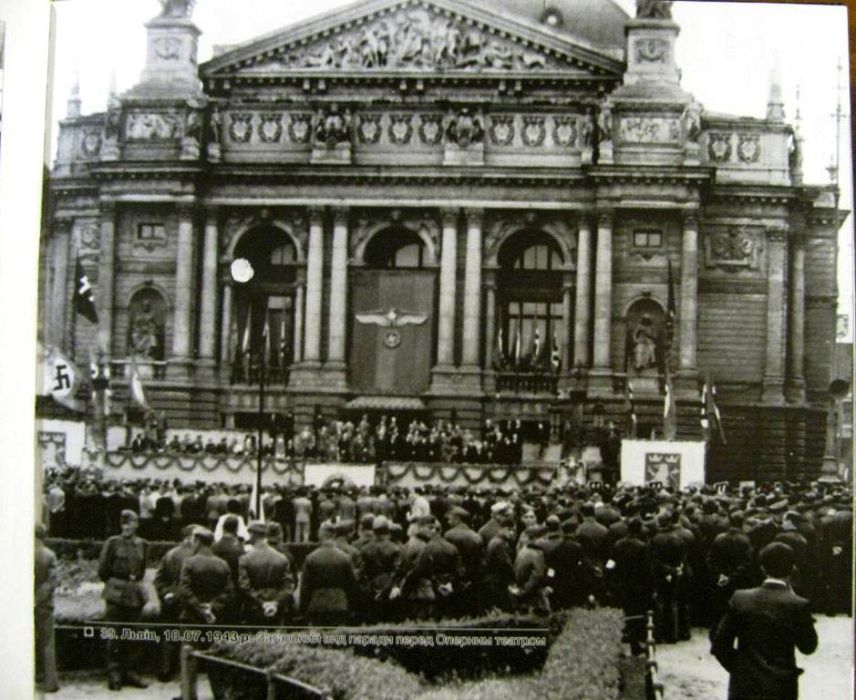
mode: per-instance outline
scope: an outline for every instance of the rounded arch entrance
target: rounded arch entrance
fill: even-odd
[[[531,371],[555,369],[552,348],[555,342],[559,349],[567,342],[570,321],[563,312],[563,290],[566,266],[565,253],[554,236],[539,229],[523,229],[505,238],[498,251],[496,280],[497,310],[494,362],[498,369],[509,369]]]
[[[247,230],[236,242],[233,251],[233,259],[247,259],[253,270],[252,278],[244,283],[231,282],[234,293],[234,307],[232,320],[232,381],[256,381],[263,361],[267,372],[267,381],[275,384],[287,381],[287,370],[293,360],[295,317],[295,291],[301,262],[295,241],[287,231],[274,225],[260,225]]]
[[[350,276],[350,296],[352,307],[348,371],[350,385],[364,394],[417,395],[429,388],[433,353],[436,272],[434,252],[425,236],[405,226],[394,223],[378,229],[360,245],[358,263]]]

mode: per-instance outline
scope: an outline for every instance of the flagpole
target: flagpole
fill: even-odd
[[[261,518],[261,501],[263,454],[263,439],[265,419],[264,421],[265,412],[264,408],[265,396],[266,370],[267,358],[265,357],[268,340],[266,337],[263,341],[260,351],[261,360],[259,370],[259,399],[257,453],[256,488],[255,509],[255,519]],[[265,307],[263,332],[269,334],[267,314],[267,309]]]

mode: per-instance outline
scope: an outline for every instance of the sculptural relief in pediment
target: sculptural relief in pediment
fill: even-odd
[[[488,70],[531,71],[545,69],[570,68],[570,63],[520,42],[509,36],[503,36],[467,22],[461,18],[436,13],[422,6],[380,16],[354,26],[350,24],[323,38],[267,54],[239,72],[245,73],[274,72],[294,69],[363,70],[454,70],[473,71]]]

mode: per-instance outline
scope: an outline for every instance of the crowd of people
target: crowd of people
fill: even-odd
[[[271,420],[262,439],[262,454],[287,459],[312,459],[344,463],[374,463],[387,460],[454,463],[521,464],[524,441],[531,441],[543,453],[551,439],[551,426],[545,421],[529,425],[519,420],[486,421],[479,432],[463,427],[453,421],[400,420],[396,415],[382,415],[373,423],[366,414],[357,422],[349,420],[326,420],[319,414],[312,424],[294,433],[290,428],[291,421],[287,419]],[[167,431],[145,429],[134,434],[127,448],[134,453],[153,453],[190,455],[257,456],[258,434],[206,436],[200,433],[172,433],[167,440]]]
[[[427,485],[422,488],[268,486],[263,500],[268,522],[250,521],[250,487],[140,481],[102,482],[95,489],[111,485],[116,506],[103,512],[102,532],[122,530],[123,535],[106,539],[98,573],[106,583],[107,619],[134,620],[142,603],[129,593],[142,578],[146,564],[145,537],[180,541],[159,563],[155,581],[164,622],[263,625],[291,623],[329,624],[477,615],[493,609],[541,614],[581,605],[617,605],[628,615],[627,639],[636,653],[642,648],[646,610],[654,609],[658,637],[666,643],[689,638],[691,624],[715,626],[722,618],[734,591],[754,587],[764,581],[764,557],[770,543],[782,544],[795,563],[787,585],[820,613],[850,613],[852,570],[852,493],[844,487],[789,483],[720,491],[711,486],[681,490],[623,485],[539,487],[512,490]],[[45,490],[49,511],[52,497],[72,475],[53,474]],[[113,649],[111,684],[121,685],[126,665]],[[290,542],[316,543],[298,568]],[[67,513],[66,528],[88,519]],[[174,656],[164,659],[166,675]]]

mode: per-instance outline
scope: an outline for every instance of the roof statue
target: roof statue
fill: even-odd
[[[193,8],[195,0],[159,0],[161,4],[162,8],[159,18],[175,19],[178,18],[190,18]]]
[[[637,8],[636,15],[637,19],[671,19],[671,8],[672,2],[668,0],[637,0],[636,7]]]

